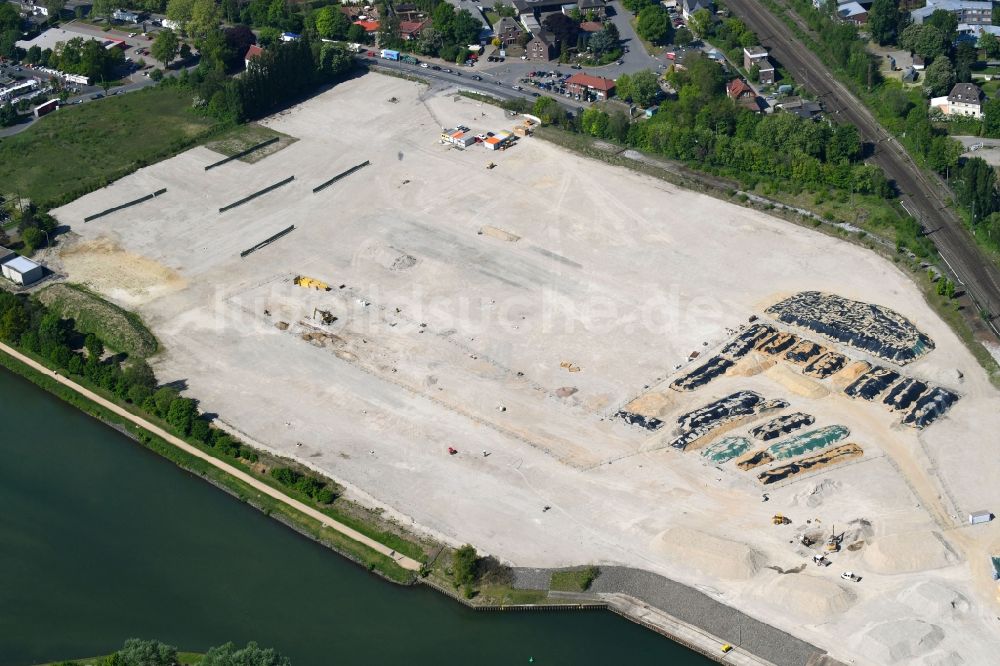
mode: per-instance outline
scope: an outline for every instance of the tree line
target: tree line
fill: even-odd
[[[249,447],[211,424],[199,414],[196,400],[182,397],[176,389],[169,386],[159,386],[153,371],[146,360],[108,352],[102,340],[93,333],[84,334],[77,330],[73,319],[64,319],[33,298],[0,290],[0,340],[43,359],[69,375],[107,392],[124,403],[131,404],[150,417],[163,422],[178,436],[189,437],[215,449],[222,455],[255,463],[259,456]]]
[[[809,28],[820,37],[816,49],[819,56],[830,66],[841,71],[852,82],[868,90],[873,89],[881,80],[878,66],[872,55],[868,53],[855,25],[834,18],[836,3],[826,2],[819,8],[815,7],[811,0],[790,0],[790,4],[805,21]]]
[[[678,93],[677,99],[664,102],[650,120],[632,123],[625,113],[593,107],[584,110],[577,121],[563,125],[596,137],[614,140],[640,150],[714,169],[751,181],[765,179],[771,182],[792,183],[807,189],[831,188],[889,198],[894,193],[880,170],[862,162],[863,148],[857,129],[849,125],[830,125],[800,118],[791,113],[758,114],[736,105],[724,94],[725,76],[719,64],[698,54],[685,58],[684,69],[674,69],[666,76]],[[628,85],[634,87],[633,79],[645,79],[638,73],[629,78]]]
[[[176,647],[154,640],[133,638],[127,640],[121,648],[98,662],[100,666],[179,666],[178,651]],[[211,648],[196,663],[200,666],[291,666],[290,660],[271,648],[262,648],[252,641],[242,648],[231,642]],[[82,666],[83,662],[71,661],[62,661],[53,666]]]

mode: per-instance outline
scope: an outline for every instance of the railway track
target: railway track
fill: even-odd
[[[799,40],[785,23],[755,0],[727,0],[728,6],[757,34],[761,41],[788,70],[796,80],[816,95],[823,103],[829,115],[838,121],[855,125],[864,141],[874,146],[874,154],[867,161],[879,167],[898,189],[902,206],[921,226],[924,232],[933,242],[941,258],[959,285],[964,288],[983,313],[993,335],[1000,339],[994,319],[1000,312],[1000,270],[980,248],[948,203],[952,195],[940,178],[927,172],[914,162],[903,146],[881,126],[864,104],[839,82],[821,60]]]

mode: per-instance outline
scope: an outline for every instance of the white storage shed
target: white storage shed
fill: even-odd
[[[27,286],[41,279],[43,275],[43,270],[42,266],[24,257],[16,256],[2,264],[0,268],[4,277],[14,282],[23,286]]]

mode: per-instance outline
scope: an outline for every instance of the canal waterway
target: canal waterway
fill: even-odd
[[[389,584],[150,452],[114,430],[76,410],[19,377],[0,370],[0,666],[22,666],[110,652],[130,637],[157,638],[187,651],[201,651],[216,644],[254,640],[288,655],[296,666],[407,664],[412,666],[454,664],[486,666],[519,664],[592,666],[613,664],[706,665],[712,661],[607,612],[513,613],[476,613],[422,586],[404,588]]]

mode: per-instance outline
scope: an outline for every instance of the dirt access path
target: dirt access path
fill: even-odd
[[[310,507],[286,495],[240,470],[203,452],[146,420],[139,417],[39,363],[0,342],[0,350],[35,370],[51,376],[57,381],[103,407],[154,434],[187,453],[203,460],[220,470],[261,492],[318,521],[322,524],[390,558],[403,568],[412,571],[419,571],[421,564],[415,560],[405,556]]]

